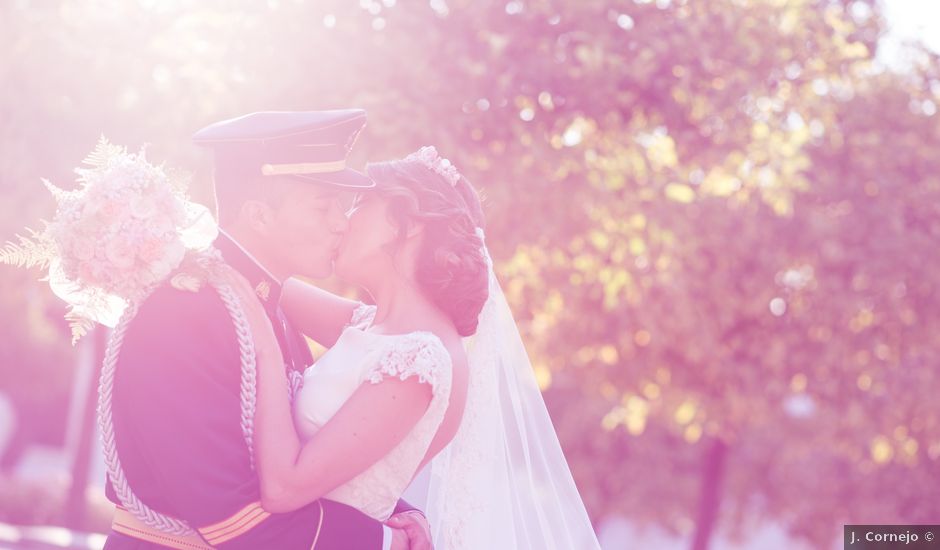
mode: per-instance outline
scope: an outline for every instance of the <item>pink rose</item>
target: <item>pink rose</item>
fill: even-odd
[[[68,253],[77,260],[84,261],[92,259],[95,255],[95,245],[84,239],[76,239],[70,243]]]
[[[107,220],[111,220],[117,216],[121,212],[122,208],[121,204],[115,200],[108,200],[103,203],[97,211],[98,217]]]
[[[105,286],[106,282],[107,272],[104,266],[99,262],[92,260],[83,262],[79,265],[78,274],[79,278],[87,284],[94,286]]]
[[[118,269],[130,269],[134,264],[134,251],[130,242],[125,238],[118,237],[105,244],[105,254],[108,260]]]
[[[160,259],[163,254],[163,244],[161,240],[150,236],[142,241],[138,248],[137,255],[144,263],[152,263]]]
[[[78,272],[78,276],[82,281],[93,284],[95,280],[91,262],[82,262],[79,266]]]

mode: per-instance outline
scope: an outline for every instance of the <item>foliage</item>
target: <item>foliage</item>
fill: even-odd
[[[726,529],[771,517],[820,546],[839,534],[841,523],[923,522],[940,515],[936,499],[924,488],[936,484],[940,459],[940,416],[931,403],[940,386],[937,301],[940,176],[937,114],[940,74],[935,56],[903,74],[887,70],[876,59],[882,22],[877,3],[863,0],[559,1],[303,2],[87,2],[0,8],[5,80],[21,84],[0,91],[0,115],[9,121],[0,137],[7,160],[0,160],[0,186],[16,207],[12,220],[41,207],[30,198],[28,182],[64,170],[102,131],[120,143],[152,142],[152,155],[194,168],[204,161],[187,136],[204,123],[254,110],[365,107],[371,120],[354,153],[354,163],[401,156],[432,143],[485,192],[488,217],[487,240],[535,362],[562,441],[591,513],[597,522],[611,512],[685,533],[694,529],[702,497],[702,463],[716,440],[726,445],[720,525]],[[208,174],[202,173],[193,195],[209,203]],[[33,343],[3,343],[29,354]]]

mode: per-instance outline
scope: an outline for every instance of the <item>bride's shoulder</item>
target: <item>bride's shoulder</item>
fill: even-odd
[[[376,335],[385,340],[377,357],[366,373],[365,378],[372,383],[378,383],[390,376],[404,381],[415,376],[423,383],[428,383],[436,387],[446,382],[449,387],[453,362],[450,351],[438,335],[429,331],[418,331],[400,335]]]

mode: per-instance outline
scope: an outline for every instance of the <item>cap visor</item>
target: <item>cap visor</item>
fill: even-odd
[[[357,171],[350,169],[346,169],[337,172],[310,174],[291,174],[290,177],[309,182],[329,185],[337,187],[362,189],[375,187],[375,183],[367,176]]]

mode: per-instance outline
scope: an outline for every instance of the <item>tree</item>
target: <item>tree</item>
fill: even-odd
[[[696,547],[705,547],[715,527],[734,532],[767,517],[820,546],[838,534],[840,522],[920,522],[940,515],[925,487],[938,478],[940,435],[930,396],[937,392],[936,257],[930,250],[938,235],[938,66],[935,57],[905,75],[879,69],[875,59],[882,23],[877,2],[865,0],[551,1],[397,3],[392,1],[136,3],[90,0],[39,7],[4,6],[1,71],[11,83],[0,101],[2,151],[17,151],[0,166],[0,184],[13,197],[8,235],[48,206],[31,202],[30,181],[44,175],[60,181],[101,133],[130,146],[152,142],[152,156],[195,170],[194,197],[211,201],[200,152],[188,144],[188,135],[204,123],[253,110],[363,106],[371,119],[352,160],[393,158],[432,142],[484,191],[488,245],[520,324],[577,481],[595,522],[613,512],[691,535]],[[4,314],[15,319],[21,305],[11,304]]]

